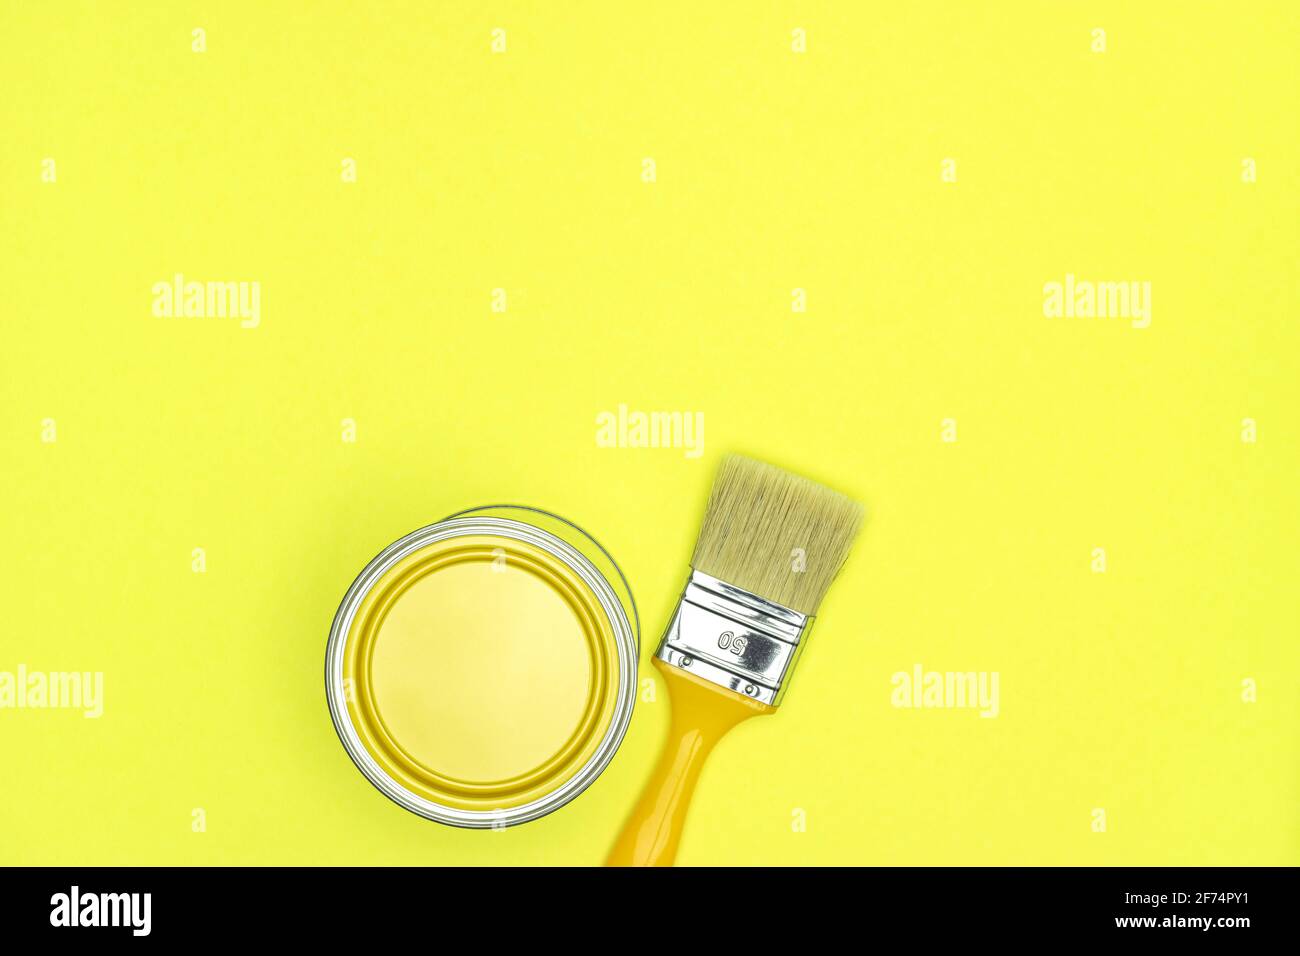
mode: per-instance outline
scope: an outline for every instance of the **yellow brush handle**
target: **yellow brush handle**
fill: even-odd
[[[652,777],[619,836],[606,862],[606,866],[671,866],[674,861],[688,805],[705,758],[720,739],[739,722],[750,717],[773,713],[775,708],[749,699],[657,659],[652,662],[664,675],[672,701],[672,720],[667,744]]]

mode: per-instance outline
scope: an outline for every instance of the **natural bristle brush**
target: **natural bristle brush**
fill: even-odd
[[[683,594],[652,661],[664,677],[673,703],[669,739],[657,768],[606,861],[609,866],[665,866],[673,864],[690,797],[704,761],[715,744],[734,726],[748,717],[774,713],[783,696],[821,600],[839,570],[862,521],[861,505],[823,486],[764,463],[735,455],[725,457],[712,489]]]

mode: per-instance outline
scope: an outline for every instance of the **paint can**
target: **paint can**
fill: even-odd
[[[498,504],[461,512],[402,537],[373,558],[348,589],[332,623],[326,654],[326,695],[334,726],[351,759],[373,785],[399,805],[427,819],[462,827],[497,828],[531,821],[560,808],[586,789],[607,766],[626,733],[635,700],[640,628],[633,594],[615,560],[589,533],[555,514],[523,506]]]

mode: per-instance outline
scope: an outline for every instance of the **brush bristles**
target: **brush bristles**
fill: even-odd
[[[692,568],[798,612],[813,615],[848,554],[863,517],[863,506],[821,485],[762,462],[735,455],[725,456],[711,493],[692,561]]]

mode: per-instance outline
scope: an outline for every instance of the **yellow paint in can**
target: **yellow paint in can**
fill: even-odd
[[[525,820],[566,802],[602,770],[625,730],[634,690],[635,642],[629,649],[627,622],[617,601],[612,606],[605,576],[591,576],[595,568],[536,528],[524,540],[496,524],[481,532],[471,526],[452,536],[436,536],[387,564],[364,589],[341,636],[340,674],[346,693],[346,727],[338,727],[350,752],[358,744],[374,766],[352,754],[372,782],[409,808],[444,822],[480,827],[499,814],[523,808]]]

